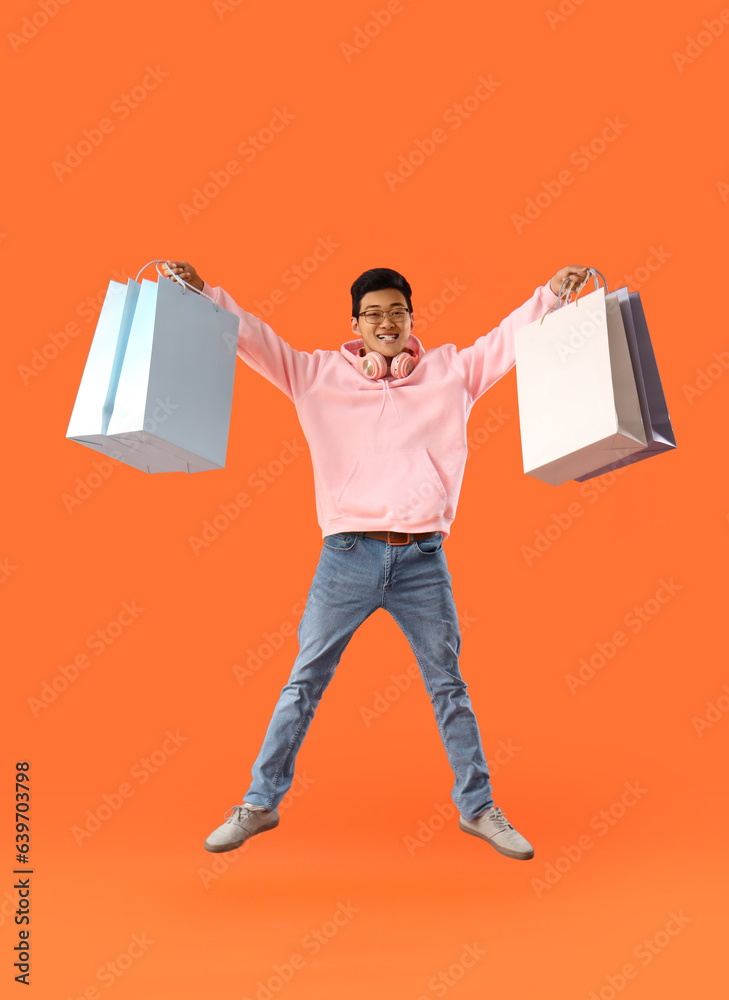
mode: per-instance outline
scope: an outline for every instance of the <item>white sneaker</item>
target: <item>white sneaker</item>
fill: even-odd
[[[205,849],[211,852],[219,853],[236,849],[252,836],[274,828],[279,824],[279,816],[278,809],[268,810],[254,809],[244,803],[232,807],[232,815],[209,835],[204,845]]]
[[[497,851],[505,856],[521,860],[528,860],[534,857],[534,847],[520,834],[515,829],[503,814],[500,808],[490,807],[482,812],[475,819],[468,821],[461,816],[459,822],[459,828],[490,843]]]

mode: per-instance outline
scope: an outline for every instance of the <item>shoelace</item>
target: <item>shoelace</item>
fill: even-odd
[[[235,822],[242,824],[251,814],[251,810],[246,807],[245,805],[237,804],[225,813],[224,818],[229,822]],[[233,813],[229,818],[228,815],[229,812]],[[236,811],[238,811],[238,815],[236,815]]]
[[[512,825],[505,816],[500,807],[495,807],[489,818],[491,822],[498,824],[498,833],[508,828],[514,829]]]

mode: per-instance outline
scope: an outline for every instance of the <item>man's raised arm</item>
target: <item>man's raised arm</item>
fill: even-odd
[[[531,297],[513,311],[494,329],[477,339],[474,344],[455,353],[453,363],[463,377],[473,401],[477,399],[514,366],[515,362],[514,331],[539,319],[556,301],[561,284],[566,279],[576,283],[587,277],[587,268],[579,265],[570,265],[561,269],[545,284],[536,288]]]
[[[203,280],[189,263],[184,261],[168,261],[174,273],[196,289],[212,298],[216,303],[239,317],[237,354],[241,359],[280,389],[294,402],[310,388],[327,356],[328,352],[321,350],[312,353],[296,350],[276,334],[268,324],[240,307],[222,287],[213,287]],[[164,263],[163,269],[167,277],[174,281],[169,267]]]

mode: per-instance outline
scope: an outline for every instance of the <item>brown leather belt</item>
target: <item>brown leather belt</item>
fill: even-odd
[[[437,532],[406,533],[394,531],[375,531],[371,532],[360,532],[363,536],[385,541],[392,545],[400,545],[409,544],[413,541],[432,537]]]

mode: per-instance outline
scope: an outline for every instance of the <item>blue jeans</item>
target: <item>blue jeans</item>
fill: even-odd
[[[488,769],[477,723],[459,666],[461,636],[441,534],[404,545],[393,545],[350,531],[326,536],[298,630],[299,649],[288,683],[283,687],[252,771],[252,782],[243,800],[272,810],[280,803],[293,781],[295,760],[320,700],[355,630],[380,606],[392,615],[413,650],[434,710],[437,725],[455,779],[451,796],[463,818],[471,819],[494,804]]]

